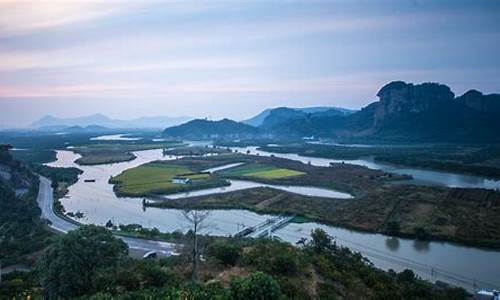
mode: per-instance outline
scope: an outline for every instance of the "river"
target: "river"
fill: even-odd
[[[364,233],[311,222],[309,223],[293,223],[275,232],[276,236],[286,241],[293,243],[304,237],[308,237],[312,229],[321,228],[336,238],[337,243],[360,252],[378,267],[385,270],[392,269],[399,271],[409,268],[423,278],[433,281],[438,280],[462,286],[470,290],[474,288],[474,283],[481,288],[500,288],[500,252],[478,248],[462,246],[445,242],[421,242],[408,239],[401,239],[378,234]],[[84,217],[79,222],[103,225],[110,219],[115,225],[136,223],[150,228],[155,227],[164,232],[187,229],[187,224],[181,215],[180,210],[152,208],[143,209],[140,198],[117,198],[113,191],[112,185],[108,184],[108,179],[126,170],[154,160],[166,160],[176,158],[162,155],[162,150],[135,151],[136,159],[128,162],[94,166],[79,166],[73,162],[80,156],[70,151],[57,151],[57,161],[47,164],[56,167],[77,167],[84,171],[77,183],[70,187],[67,197],[60,200],[67,211],[84,213]],[[212,210],[208,220],[209,228],[206,232],[213,235],[231,235],[244,227],[258,224],[273,216],[261,215],[245,210]],[[95,179],[96,182],[84,182],[85,179]]]
[[[426,169],[414,168],[386,163],[377,162],[370,158],[351,160],[344,160],[332,159],[304,156],[299,155],[295,153],[278,153],[259,150],[254,146],[248,147],[232,147],[232,151],[237,151],[241,153],[247,153],[255,155],[272,156],[279,157],[299,161],[317,166],[328,166],[332,163],[347,163],[366,167],[371,169],[400,174],[412,175],[413,179],[404,181],[412,184],[433,185],[451,187],[476,188],[493,189],[500,189],[500,180],[494,180],[479,176],[460,174],[443,171],[437,171]]]

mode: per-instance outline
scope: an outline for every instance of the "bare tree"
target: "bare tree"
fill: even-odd
[[[199,246],[198,233],[204,229],[205,229],[209,226],[205,222],[210,215],[210,211],[188,210],[182,212],[183,216],[189,224],[190,228],[192,232],[193,239],[192,250],[192,276],[191,278],[193,282],[197,281],[197,276],[199,256]]]

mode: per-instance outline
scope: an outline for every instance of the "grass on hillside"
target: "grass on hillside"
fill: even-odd
[[[278,168],[273,166],[261,164],[256,164],[254,163],[233,168],[223,172],[224,175],[233,176],[254,177],[268,179],[276,179],[288,177],[298,176],[306,174],[306,173],[289,169],[282,168]]]
[[[193,183],[187,184],[175,184],[171,182],[173,177],[184,174],[191,173],[194,171],[184,166],[158,162],[152,162],[125,171],[117,176],[114,177],[109,181],[115,185],[115,190],[118,195],[137,196],[143,196],[157,194],[170,194],[198,189],[226,185],[225,181],[211,174],[196,174],[184,176],[191,179]]]

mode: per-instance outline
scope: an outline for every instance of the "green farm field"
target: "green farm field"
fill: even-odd
[[[271,179],[277,179],[289,177],[298,176],[306,174],[306,173],[289,169],[282,168],[278,168],[273,166],[261,164],[256,164],[254,163],[233,168],[223,172],[224,175],[233,176],[254,177],[258,178]]]
[[[110,179],[110,183],[115,184],[115,191],[118,195],[125,196],[144,196],[158,194],[169,194],[199,189],[226,185],[225,180],[220,179],[214,175],[206,174],[196,174],[184,176],[192,180],[192,184],[175,184],[171,182],[173,177],[183,174],[192,173],[194,171],[184,166],[158,162],[152,162],[125,171],[117,176]]]

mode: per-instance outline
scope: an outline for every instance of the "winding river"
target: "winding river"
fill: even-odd
[[[392,269],[399,271],[409,268],[423,278],[433,281],[439,280],[462,286],[470,290],[475,287],[488,288],[500,288],[500,252],[471,247],[467,247],[445,242],[421,242],[408,239],[395,238],[379,234],[364,233],[311,222],[309,223],[293,223],[275,232],[275,236],[292,243],[309,236],[312,229],[320,227],[336,238],[337,243],[360,252],[378,267],[385,270]],[[168,232],[187,229],[187,224],[183,219],[179,210],[151,208],[143,209],[140,198],[117,198],[113,191],[112,185],[108,184],[109,178],[129,169],[154,160],[176,159],[170,156],[163,156],[162,150],[135,151],[136,159],[129,162],[92,166],[79,166],[73,162],[80,156],[70,151],[57,151],[57,160],[47,165],[57,167],[77,167],[83,171],[77,183],[70,187],[67,197],[60,200],[68,212],[81,212],[85,215],[79,222],[103,225],[109,220],[116,224],[139,224],[150,228],[155,227],[162,231]],[[208,234],[219,235],[231,235],[246,226],[253,226],[271,217],[270,215],[261,215],[245,210],[212,210],[208,221],[209,225]],[[332,160],[295,156],[291,154],[275,154],[285,158],[296,159],[318,165],[328,165]],[[249,189],[253,183],[232,181],[231,186],[245,185]],[[255,154],[257,149],[251,148],[239,148],[240,153],[249,150]],[[271,155],[271,153],[259,151],[259,155]],[[97,182],[84,182],[85,179],[95,179]],[[300,187],[299,193],[308,193]],[[191,192],[188,196],[194,196],[195,192]],[[185,193],[177,197],[186,197]]]

